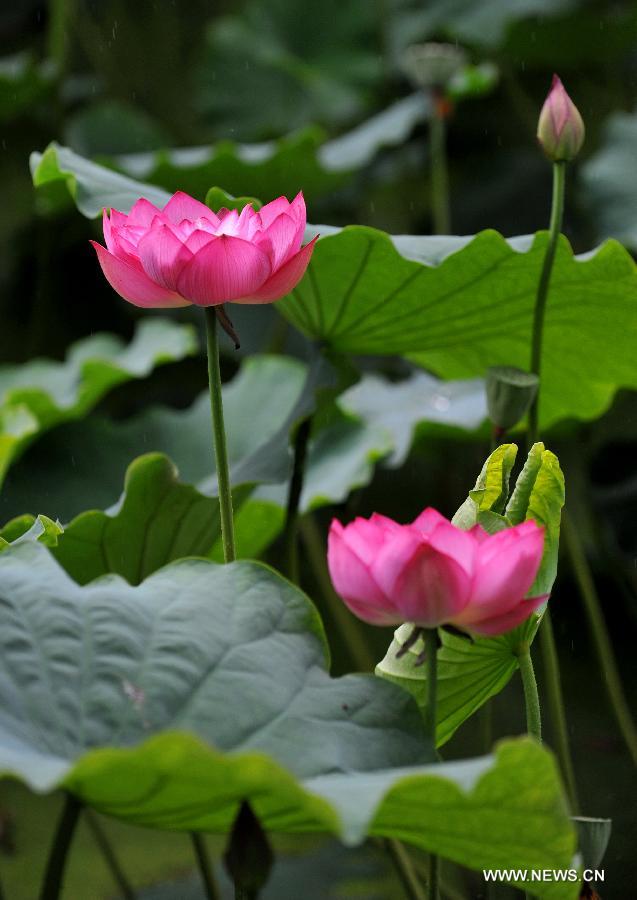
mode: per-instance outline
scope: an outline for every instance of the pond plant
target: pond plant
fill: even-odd
[[[89,468],[107,453],[130,453],[123,496],[105,511],[56,511],[46,496],[40,516],[16,515],[0,532],[0,771],[40,792],[63,791],[65,800],[43,875],[41,900],[60,899],[77,821],[97,813],[136,825],[189,833],[206,898],[221,897],[202,834],[224,835],[226,868],[237,898],[258,898],[276,862],[274,834],[330,834],[350,848],[368,840],[392,860],[407,898],[445,898],[444,866],[450,862],[478,871],[494,870],[529,897],[585,897],[610,827],[578,796],[567,733],[559,660],[550,620],[566,486],[558,458],[541,440],[546,427],[567,418],[593,419],[607,407],[618,385],[637,387],[637,373],[620,362],[609,374],[581,355],[607,327],[623,350],[635,328],[635,313],[616,303],[597,308],[620,285],[637,294],[635,264],[614,241],[578,259],[561,235],[567,165],[581,149],[585,125],[557,76],[539,117],[538,141],[554,169],[549,233],[508,241],[490,230],[469,239],[389,236],[369,227],[308,226],[303,193],[262,203],[212,187],[203,199],[139,182],[54,145],[31,161],[35,184],[92,217],[101,209],[104,244],[93,241],[100,267],[115,292],[134,306],[200,315],[206,327],[212,443],[206,404],[175,414],[169,425],[155,412],[136,423],[114,423],[90,436]],[[378,383],[356,371],[359,356],[399,354],[465,392],[471,378],[486,378],[493,445],[476,479],[457,499],[457,510],[436,511],[414,482],[421,515],[406,524],[379,508],[367,518],[344,506],[323,532],[307,511],[344,499],[370,475],[372,462],[411,442],[386,423],[404,383]],[[3,475],[54,426],[82,418],[113,384],[133,379],[147,367],[193,353],[192,316],[187,325],[155,319],[134,347],[82,346],[34,387],[7,374]],[[219,327],[240,347],[233,309],[274,303],[284,322],[313,342],[307,366],[273,354],[248,358],[235,381],[221,387]],[[373,626],[395,626],[394,638],[372,674],[329,675],[329,639],[315,605],[299,586],[299,571],[313,559],[317,580],[340,606],[341,640],[369,655],[346,610]],[[488,704],[520,672],[527,734],[493,739],[478,757],[445,761],[445,745],[459,728],[481,727]],[[629,749],[635,752],[634,730],[575,523],[567,523],[568,540],[599,635],[611,702]],[[444,381],[417,388],[418,421],[431,397],[446,414],[452,404]],[[125,897],[135,895],[103,833],[101,847]],[[257,559],[279,537],[283,573]],[[438,223],[449,224],[449,207],[437,184]],[[543,666],[542,692],[535,678],[536,635]],[[551,721],[551,745],[543,743],[543,717]],[[429,855],[426,871],[414,859],[422,851]],[[438,155],[445,151],[437,115]]]

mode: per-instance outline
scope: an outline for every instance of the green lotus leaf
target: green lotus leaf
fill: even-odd
[[[222,566],[203,560],[184,560],[168,565],[135,587],[113,574],[82,587],[74,582],[39,542],[23,542],[0,553],[0,771],[42,792],[63,786],[100,812],[136,824],[173,830],[227,832],[241,800],[248,799],[268,831],[329,832],[352,846],[370,835],[397,837],[471,867],[565,868],[570,865],[575,840],[551,753],[526,738],[502,743],[494,756],[454,763],[429,763],[417,708],[407,693],[382,680],[363,675],[329,678],[324,634],[316,611],[300,591],[265,566],[245,561]],[[573,885],[537,885],[538,897],[573,898]]]
[[[469,238],[400,236],[394,238],[374,229],[353,225],[340,230],[320,226],[321,239],[316,245],[307,275],[289,296],[276,307],[305,334],[344,354],[404,354],[443,379],[481,378],[490,365],[529,366],[534,300],[546,245],[546,234],[507,240],[493,230]],[[545,320],[540,412],[543,429],[564,418],[593,419],[607,409],[618,387],[637,387],[637,359],[632,351],[637,330],[637,267],[625,249],[612,240],[590,253],[575,257],[565,238],[560,239],[553,272]]]
[[[133,340],[127,345],[117,336],[110,334],[95,334],[72,345],[64,362],[38,359],[19,365],[0,365],[0,484],[11,464],[36,437],[59,424],[84,417],[106,393],[116,386],[131,379],[146,377],[157,365],[178,360],[197,352],[196,335],[191,326],[180,325],[158,318],[147,318],[139,321]]]

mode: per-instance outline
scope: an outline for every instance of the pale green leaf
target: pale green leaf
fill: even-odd
[[[570,865],[575,839],[552,755],[530,740],[504,742],[493,757],[427,766],[425,746],[415,707],[407,694],[371,676],[351,675],[334,680],[328,675],[323,630],[314,608],[301,592],[268,568],[245,561],[222,567],[200,559],[174,562],[135,587],[112,575],[80,588],[39,543],[24,543],[0,553],[0,770],[43,792],[63,785],[99,811],[132,823],[173,830],[228,831],[240,801],[247,798],[268,831],[329,832],[353,846],[370,834],[397,837],[476,869],[497,866],[565,868]],[[549,884],[536,887],[540,897],[573,898],[573,886]]]
[[[36,359],[22,365],[5,365],[0,367],[0,483],[10,465],[34,438],[55,426],[85,416],[109,390],[133,378],[145,378],[157,365],[178,360],[196,352],[197,344],[192,326],[179,325],[159,318],[146,318],[139,321],[133,340],[127,346],[119,337],[109,334],[96,334],[72,344],[64,362]]]
[[[403,354],[447,380],[483,376],[489,365],[529,366],[535,296],[546,245],[546,235],[508,241],[492,230],[469,238],[400,236],[394,238],[370,228],[350,226],[341,230],[321,227],[309,230],[324,235],[316,246],[307,275],[289,296],[276,307],[305,334],[344,354]],[[540,407],[543,428],[565,417],[592,419],[606,410],[619,387],[637,387],[637,358],[633,352],[637,323],[637,268],[626,250],[611,240],[590,254],[574,256],[565,238],[560,239],[546,311]]]

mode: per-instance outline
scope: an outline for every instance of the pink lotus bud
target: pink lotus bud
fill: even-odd
[[[576,157],[583,144],[585,133],[585,128],[581,115],[566,91],[559,77],[554,74],[551,88],[540,113],[537,134],[538,140],[547,156],[555,162],[569,161]]]
[[[104,274],[114,290],[129,302],[142,307],[175,307],[193,304],[206,307],[231,302],[259,304],[273,302],[288,294],[304,274],[312,254],[315,240],[301,248],[306,222],[306,211],[302,192],[290,204],[285,197],[280,197],[256,211],[248,204],[241,211],[222,209],[217,213],[183,192],[177,192],[161,210],[143,198],[136,202],[127,216],[113,209],[109,217],[104,209],[103,226],[106,248],[93,241]]]
[[[510,630],[528,618],[534,610],[546,600],[548,595],[526,597],[535,579],[543,554],[544,530],[531,520],[491,535],[478,525],[469,531],[459,529],[432,508],[427,508],[412,524],[402,525],[376,513],[368,520],[359,518],[345,527],[335,519],[331,524],[328,546],[328,565],[334,587],[351,611],[363,620],[375,625],[395,625],[407,622],[426,629],[448,624],[477,635],[498,635]]]

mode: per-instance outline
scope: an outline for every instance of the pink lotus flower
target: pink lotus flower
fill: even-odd
[[[93,241],[104,274],[114,290],[129,302],[142,307],[176,307],[192,304],[207,307],[229,302],[248,303],[269,303],[281,298],[295,286],[304,274],[312,254],[315,240],[301,248],[306,222],[306,211],[303,197],[300,192],[291,204],[282,196],[256,211],[249,204],[240,212],[223,209],[216,213],[203,204],[182,192],[177,192],[161,210],[144,198],[137,201],[127,215],[112,209],[109,217],[104,209],[103,228],[106,248]]]
[[[572,160],[579,152],[583,143],[585,135],[585,128],[581,115],[565,89],[559,77],[554,75],[549,93],[542,108],[538,123],[537,138],[547,156],[555,162]]]
[[[334,519],[329,532],[328,563],[333,585],[353,614],[373,625],[392,625],[409,622],[419,627],[432,628],[446,624],[480,635],[498,635],[510,630],[528,618],[548,595],[525,598],[535,579],[543,554],[544,530],[531,520],[491,535],[478,526],[467,532],[459,529],[432,508],[427,508],[412,524],[402,525],[376,513],[368,520],[361,518],[344,527]]]

